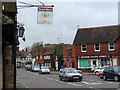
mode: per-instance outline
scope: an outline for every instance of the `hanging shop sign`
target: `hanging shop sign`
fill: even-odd
[[[37,23],[40,24],[52,24],[53,18],[53,8],[52,7],[44,6],[40,6],[42,7],[38,7],[38,16]]]

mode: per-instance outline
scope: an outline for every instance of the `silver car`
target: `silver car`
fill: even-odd
[[[40,68],[39,66],[32,66],[31,71],[34,72],[39,72]]]
[[[41,66],[39,72],[39,74],[44,74],[42,73],[50,74],[50,69],[49,68],[45,66]]]
[[[73,68],[63,68],[65,69],[61,69],[59,75],[60,81],[65,80],[65,81],[74,80],[82,81],[82,73],[79,73],[77,69]]]

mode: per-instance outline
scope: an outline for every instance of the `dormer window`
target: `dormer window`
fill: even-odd
[[[110,51],[114,51],[115,49],[114,43],[108,43],[108,50]]]
[[[81,47],[81,52],[87,52],[87,45],[86,44],[82,44]]]
[[[100,44],[99,43],[95,43],[94,46],[94,50],[95,52],[99,52],[100,50]]]

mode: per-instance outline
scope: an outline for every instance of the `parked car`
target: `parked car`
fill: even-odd
[[[32,66],[31,71],[35,72],[39,72],[40,68],[39,66]]]
[[[115,80],[116,81],[120,81],[120,66],[109,66],[105,68],[103,72],[103,78],[104,80],[111,79]]]
[[[97,68],[94,70],[94,74],[97,75],[100,73],[98,72],[103,72],[104,71],[104,67],[99,67],[101,68]]]
[[[29,64],[25,65],[25,69],[28,70],[32,69],[31,68],[31,66],[32,65]]]
[[[39,74],[41,74],[45,73],[50,74],[50,69],[49,68],[45,66],[41,66],[39,72]]]
[[[103,79],[103,71],[101,71],[96,75],[99,77],[101,78],[99,79]]]
[[[74,80],[82,81],[82,74],[77,71],[77,69],[73,68],[64,68],[61,70],[60,71],[59,75],[60,81],[65,80],[65,81]]]

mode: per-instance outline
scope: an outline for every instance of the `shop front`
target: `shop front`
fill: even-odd
[[[110,60],[112,60],[109,55],[101,55],[97,56],[79,56],[78,59],[78,68],[81,69],[93,69],[97,67],[102,67],[110,65],[112,65],[112,61]]]

